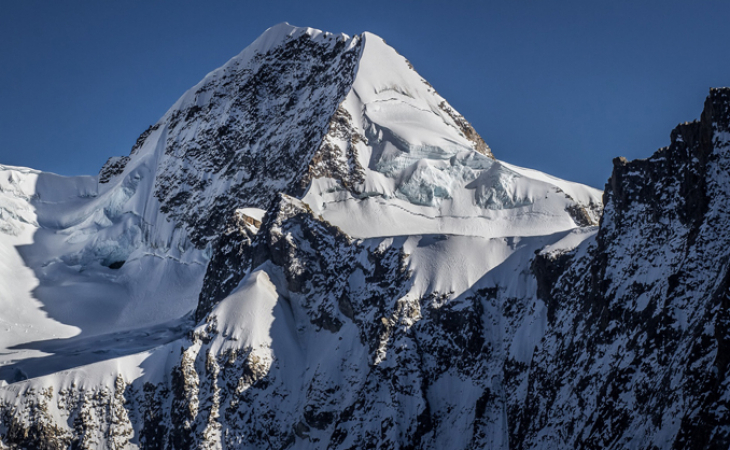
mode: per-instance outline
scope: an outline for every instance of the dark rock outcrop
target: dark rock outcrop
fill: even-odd
[[[726,425],[730,422],[727,360],[727,283],[730,213],[730,89],[711,89],[700,121],[678,126],[671,134],[672,143],[645,160],[616,159],[604,196],[605,208],[595,245],[588,254],[557,273],[538,258],[533,266],[545,281],[541,290],[550,303],[553,318],[529,368],[529,390],[524,400],[515,399],[521,412],[511,440],[514,448],[535,448],[547,445],[562,448],[729,448],[730,439]]]
[[[235,64],[226,66],[217,77],[197,88],[193,97],[208,100],[195,102],[174,111],[163,119],[166,132],[164,154],[167,161],[156,176],[155,196],[159,201],[161,210],[171,219],[184,225],[195,245],[202,249],[221,232],[229,218],[237,208],[248,207],[267,208],[279,191],[296,197],[304,192],[303,178],[310,177],[307,163],[314,160],[316,152],[328,132],[339,105],[350,89],[361,46],[359,38],[355,36],[353,45],[342,37],[330,35],[325,39],[315,40],[307,33],[303,33],[262,54],[256,54],[243,68]],[[212,179],[231,184],[223,194],[211,195]]]

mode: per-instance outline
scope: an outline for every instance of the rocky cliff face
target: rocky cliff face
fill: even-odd
[[[361,38],[297,30],[285,35],[281,42],[262,42],[211,74],[183,97],[133,152],[142,154],[152,146],[159,161],[155,178],[154,195],[169,219],[185,226],[196,246],[203,247],[221,231],[223,225],[236,208],[245,207],[267,208],[278,191],[300,196],[307,185],[302,180],[309,175],[308,162],[314,159],[319,145],[331,127],[330,121],[351,86],[361,47]],[[291,30],[269,30],[269,35]],[[110,173],[111,165],[103,168],[103,174]],[[312,162],[315,168],[320,158]]]
[[[3,218],[0,251],[19,247],[18,264],[34,272],[41,286],[28,289],[58,323],[68,321],[81,330],[79,336],[5,344],[8,357],[1,360],[0,443],[6,448],[165,449],[222,448],[562,449],[585,448],[727,448],[730,430],[727,404],[729,352],[728,197],[730,186],[730,89],[712,89],[700,121],[678,126],[670,146],[642,161],[617,160],[602,200],[598,191],[498,161],[478,134],[405,60],[375,35],[338,36],[283,24],[271,29],[245,51],[184,95],[168,113],[142,135],[128,157],[110,159],[97,178],[62,179],[11,169],[0,181]],[[124,312],[143,310],[125,322],[99,316],[73,321],[53,307],[58,302],[77,308],[76,297],[94,292],[127,292],[110,303]]]
[[[727,278],[730,237],[727,233],[730,155],[730,89],[712,89],[699,122],[681,124],[671,133],[671,145],[658,151],[648,159],[629,162],[618,157],[604,194],[605,209],[596,241],[583,257],[575,257],[567,264],[543,254],[536,258],[555,270],[538,273],[547,287],[539,293],[548,305],[549,326],[528,370],[529,387],[526,399],[515,399],[513,440],[517,448],[727,448],[730,444],[727,403]]]

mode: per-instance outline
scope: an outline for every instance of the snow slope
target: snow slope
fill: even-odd
[[[326,219],[356,237],[438,233],[492,237],[542,235],[573,228],[577,219],[564,211],[574,208],[584,208],[588,219],[580,225],[597,224],[601,202],[599,191],[496,161],[488,147],[468,123],[413,70],[409,62],[375,35],[366,32],[363,36],[363,49],[351,89],[337,111],[347,119],[347,125],[331,131],[325,138],[326,143],[338,149],[341,155],[349,152],[356,157],[349,163],[355,167],[360,179],[344,190],[339,179],[325,177],[316,179],[303,199]]]
[[[165,322],[170,330],[195,307],[206,263],[204,255],[161,250],[144,242],[140,210],[129,204],[126,197],[130,190],[98,192],[96,176],[66,178],[19,168],[1,167],[4,235],[0,241],[3,254],[3,322],[7,324],[2,337],[3,347],[1,375],[7,382],[110,357],[139,348],[138,340],[147,341],[142,347],[153,344],[149,338],[155,326]],[[108,267],[123,260],[124,265],[116,270]],[[180,330],[170,340],[178,337],[184,332]]]

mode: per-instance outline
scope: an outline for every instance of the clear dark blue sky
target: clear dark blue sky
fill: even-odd
[[[183,92],[244,48],[269,26],[283,21],[353,35],[367,30],[378,34],[412,62],[417,70],[476,127],[499,159],[602,188],[610,173],[612,157],[644,158],[669,142],[669,133],[676,124],[698,118],[709,87],[730,85],[730,2],[724,1],[417,1],[134,1],[27,1],[3,2],[0,19],[0,164],[21,165],[67,175],[94,174],[109,156],[127,154],[139,134],[158,119]]]

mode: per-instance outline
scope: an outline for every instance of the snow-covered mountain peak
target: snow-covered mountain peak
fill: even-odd
[[[250,46],[260,53],[266,53],[273,48],[280,45],[287,40],[292,39],[296,39],[305,34],[314,40],[325,39],[337,39],[345,41],[350,39],[350,36],[344,33],[333,33],[309,27],[300,27],[294,26],[286,22],[282,22],[269,28],[260,35]]]
[[[552,234],[598,222],[601,192],[495,160],[477,133],[397,52],[374,34],[350,37],[282,24],[270,28],[253,44],[193,87],[155,124],[141,135],[128,156],[110,158],[97,177],[64,177],[12,169],[2,170],[8,182],[2,193],[3,229],[16,236],[6,251],[22,244],[27,267],[35,268],[41,294],[24,293],[49,297],[49,317],[84,330],[82,336],[177,320],[195,309],[210,259],[225,246],[220,242],[229,230],[237,234],[236,215],[243,210],[268,211],[281,193],[301,200],[316,215],[355,239],[428,234],[477,236],[485,239]],[[72,313],[81,305],[95,312],[86,319]],[[83,281],[107,279],[93,290]],[[132,275],[147,272],[149,285]],[[453,289],[466,290],[467,281]],[[210,275],[211,287],[220,280]]]
[[[422,150],[440,153],[455,153],[459,150],[474,150],[492,158],[491,152],[482,139],[465,119],[449,106],[445,99],[438,95],[431,85],[416,72],[410,62],[385,43],[383,39],[367,31],[363,36],[364,45],[353,87],[355,94],[364,107],[368,124],[372,127],[370,134],[377,134],[380,127],[387,126],[401,144],[405,144],[406,150],[415,151]]]
[[[593,243],[602,207],[600,191],[497,160],[474,128],[413,69],[412,65],[379,37],[369,33],[351,37],[279,24],[184,94],[160,120],[141,135],[128,156],[110,158],[96,177],[69,177],[0,167],[0,292],[11,292],[11,298],[0,296],[0,325],[14,332],[0,336],[0,379],[14,385],[0,392],[0,439],[6,430],[26,448],[38,448],[24,422],[3,423],[7,410],[25,417],[51,410],[51,416],[32,419],[55,436],[46,438],[66,449],[83,428],[86,447],[144,448],[245,447],[320,448],[325,441],[340,449],[432,438],[434,449],[449,446],[450,435],[466,446],[473,418],[489,416],[489,433],[500,437],[503,412],[473,406],[504,395],[500,379],[505,349],[519,329],[529,329],[509,351],[528,362],[545,326],[545,306],[535,298],[531,262],[548,245],[549,255],[568,255]],[[89,413],[90,401],[113,408],[111,413]],[[43,406],[22,392],[42,392]],[[242,434],[250,422],[258,429]]]
[[[141,135],[128,156],[110,158],[97,177],[65,177],[7,169],[1,207],[7,232],[19,236],[15,244],[25,246],[26,265],[37,268],[41,291],[52,297],[61,294],[67,301],[48,304],[50,315],[67,324],[75,305],[85,304],[107,319],[76,324],[88,334],[174,320],[195,309],[206,266],[237,213],[248,208],[266,212],[281,193],[301,200],[315,214],[353,238],[375,238],[430,233],[495,238],[551,234],[598,222],[601,192],[496,161],[478,134],[412,67],[405,58],[372,33],[351,37],[280,24],[267,30],[258,40],[184,94],[160,120]],[[83,279],[110,276],[105,302],[95,302],[96,293],[84,286]],[[69,270],[71,274],[61,288],[46,288]],[[131,274],[148,271],[150,284],[141,283]],[[178,280],[188,280],[169,289],[159,279]],[[151,294],[162,300],[149,302]]]
[[[287,44],[297,40],[306,40],[315,43],[327,43],[328,41],[347,42],[353,40],[345,33],[335,34],[314,28],[293,26],[286,22],[282,22],[269,28],[237,55],[228,60],[224,65],[209,73],[197,84],[190,89],[182,96],[177,101],[160,121],[162,122],[176,111],[190,107],[191,103],[200,105],[200,91],[206,86],[224,79],[230,79],[232,73],[237,71],[246,70],[251,61],[258,56],[266,55]]]
[[[178,235],[165,237],[163,246],[207,248],[236,209],[250,207],[266,209],[279,191],[300,198],[306,193],[313,208],[319,209],[348,197],[366,203],[404,199],[406,209],[428,207],[430,212],[416,214],[434,224],[442,221],[436,217],[492,217],[495,211],[540,205],[547,199],[561,224],[555,229],[596,222],[600,209],[600,192],[584,188],[565,191],[554,183],[530,182],[523,174],[495,161],[491,151],[471,125],[415,71],[410,63],[379,37],[370,33],[351,37],[283,24],[270,28],[249,47],[184,94],[160,121],[142,135],[128,157],[109,159],[99,178],[109,191],[141,183],[147,187],[135,190],[140,204],[147,204],[144,221],[162,229],[175,222]],[[364,232],[332,218],[333,222],[357,236],[450,230],[448,225],[408,228],[408,223]]]

